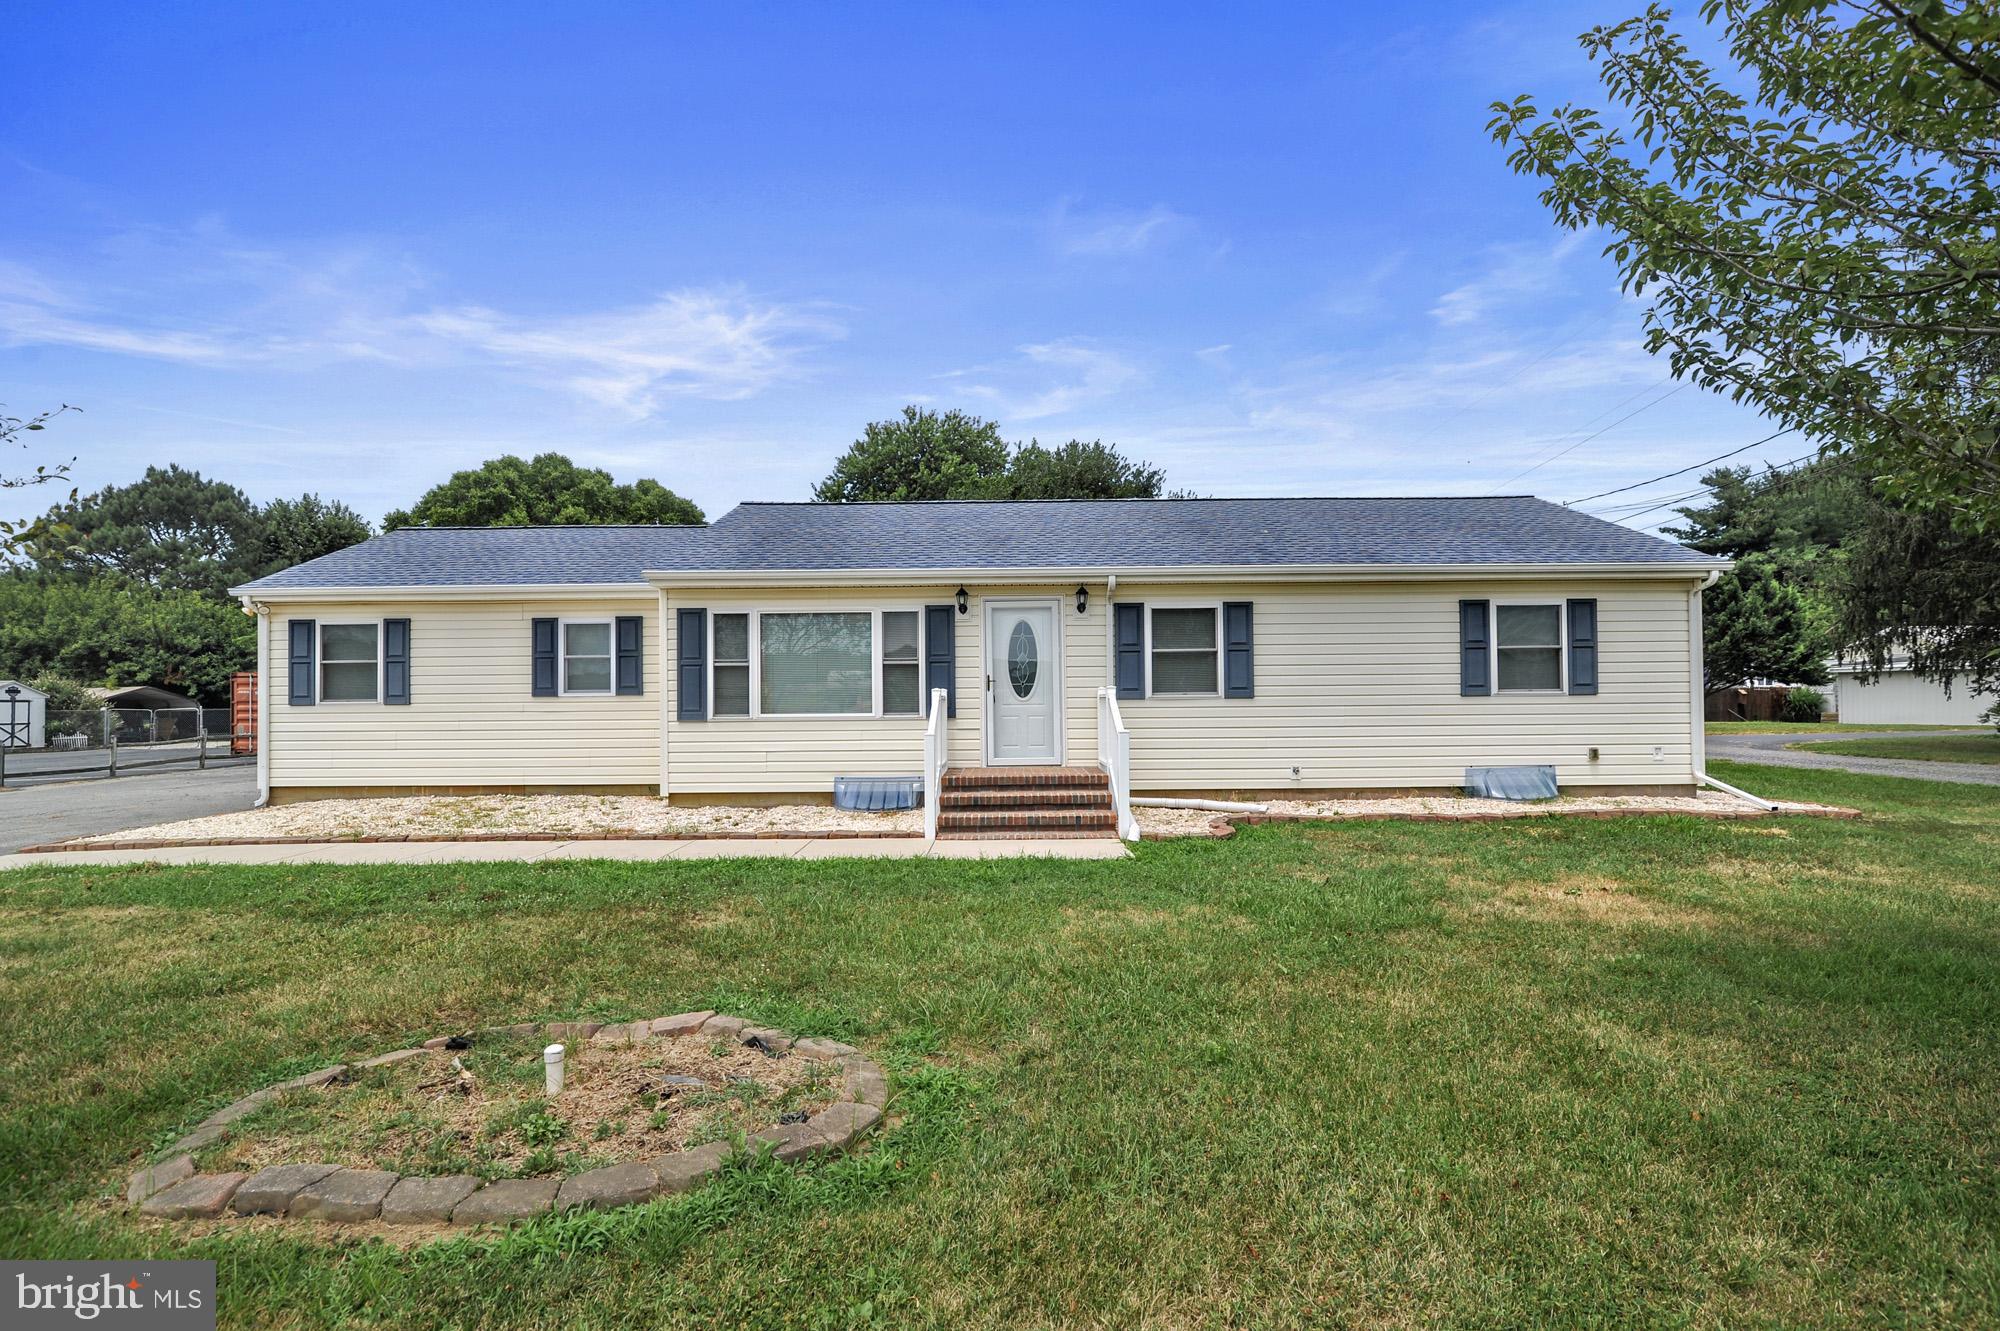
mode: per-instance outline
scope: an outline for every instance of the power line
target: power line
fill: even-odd
[[[1671,382],[1674,377],[1670,372],[1653,383],[1646,385],[1587,419],[1578,426],[1552,437],[1557,444],[1588,429],[1598,421],[1620,410],[1630,403]]]
[[[1574,451],[1604,434],[1684,390],[1687,385],[1682,383],[1663,395],[1650,401],[1571,445],[1517,473],[1503,481],[1496,488],[1496,492],[1512,484],[1523,477]]]
[[[1568,507],[1636,489],[1685,474],[1748,451],[1792,432],[1791,428],[1787,427],[1752,443],[1698,463],[1637,483],[1568,502]]]
[[[1563,336],[1531,360],[1517,367],[1503,379],[1493,384],[1436,422],[1429,431],[1410,448],[1420,448],[1436,440],[1446,425],[1480,405],[1499,391],[1511,385],[1533,368],[1576,340],[1585,330],[1577,329]]]
[[[1711,490],[1711,486],[1703,486],[1696,490],[1658,503],[1615,520],[1621,524],[1628,523],[1663,508],[1668,508]],[[1781,472],[1819,456],[1817,450],[1776,466],[1770,470]],[[1612,506],[1604,511],[1609,512],[1627,506]]]

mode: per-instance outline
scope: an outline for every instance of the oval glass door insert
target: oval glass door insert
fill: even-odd
[[[1008,651],[1008,671],[1010,684],[1017,697],[1025,699],[1033,692],[1038,672],[1038,646],[1035,633],[1029,622],[1024,619],[1017,621],[1010,635]]]

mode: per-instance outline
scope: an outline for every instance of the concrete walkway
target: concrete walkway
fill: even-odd
[[[645,862],[743,858],[833,859],[870,858],[993,859],[1027,857],[1084,860],[1120,858],[1130,854],[1123,842],[1109,838],[931,841],[912,837],[875,839],[636,840],[392,843],[348,843],[183,847],[142,850],[69,851],[0,855],[0,870],[42,866],[89,867],[145,863],[167,865],[212,864],[426,864],[450,862],[534,862],[602,859]]]
[[[1869,758],[1832,754],[1791,746],[1868,739],[1905,739],[1941,734],[1990,734],[1983,728],[1951,731],[1906,731],[1830,733],[1820,736],[1797,733],[1765,734],[1709,734],[1706,739],[1707,756],[1738,762],[1800,768],[1840,770],[1858,774],[1905,777],[1965,784],[2000,785],[2000,765]]]

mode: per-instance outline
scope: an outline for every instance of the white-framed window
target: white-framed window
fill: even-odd
[[[751,715],[752,682],[750,613],[745,612],[716,612],[711,617],[711,717],[747,717]]]
[[[378,703],[382,697],[381,668],[382,631],[379,620],[363,622],[323,622],[318,625],[318,700],[327,703]]]
[[[1221,675],[1219,603],[1186,605],[1148,605],[1147,695],[1152,696],[1219,696]]]
[[[1566,684],[1566,628],[1563,602],[1494,602],[1493,675],[1496,693],[1562,693]]]
[[[921,710],[922,691],[921,678],[921,612],[916,610],[885,611],[881,612],[881,646],[880,687],[881,709],[884,715],[917,715]]]
[[[709,693],[711,718],[894,717],[919,715],[922,706],[923,618],[921,607],[718,609],[710,607]]]
[[[560,685],[559,693],[564,696],[610,695],[613,691],[614,665],[614,627],[611,618],[601,619],[564,619],[559,622]]]

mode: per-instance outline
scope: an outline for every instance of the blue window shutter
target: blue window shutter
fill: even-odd
[[[956,684],[955,651],[956,609],[954,604],[926,605],[924,614],[925,670],[924,697],[921,709],[927,714],[932,690],[942,688],[947,691],[947,717],[956,717]]]
[[[1568,657],[1568,692],[1573,695],[1595,695],[1598,691],[1597,600],[1590,599],[1572,599],[1567,602],[1569,644]]]
[[[313,706],[316,700],[315,673],[316,622],[309,619],[288,620],[289,671],[289,704],[295,706]]]
[[[615,693],[619,696],[643,696],[643,618],[639,616],[620,616],[615,618]]]
[[[1224,602],[1222,606],[1224,657],[1224,696],[1230,698],[1254,698],[1253,623],[1253,608],[1251,602]]]
[[[708,719],[707,680],[707,613],[705,609],[679,609],[677,613],[676,647],[677,661],[677,718],[683,721],[702,721]]]
[[[1461,637],[1461,696],[1489,696],[1492,691],[1490,675],[1490,606],[1487,600],[1460,600],[1459,605]]]
[[[554,697],[558,695],[558,620],[554,618],[536,618],[531,621],[532,670],[531,677],[531,695],[535,697]]]
[[[407,618],[392,618],[383,620],[383,702],[387,705],[409,705],[411,700],[411,620]]]
[[[1146,645],[1145,612],[1143,603],[1115,603],[1114,608],[1114,680],[1117,698],[1136,699],[1145,697],[1145,649]]]

